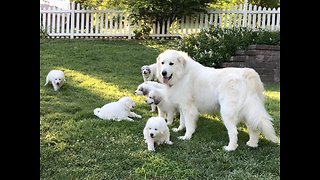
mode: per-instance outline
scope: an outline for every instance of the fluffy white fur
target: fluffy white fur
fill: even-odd
[[[63,71],[59,70],[51,70],[47,75],[46,77],[46,81],[44,85],[45,87],[50,81],[54,89],[54,91],[57,91],[62,87],[66,80],[65,81],[65,76]]]
[[[132,117],[133,118],[141,118],[141,116],[135,113],[130,111],[131,109],[135,107],[135,102],[129,97],[125,96],[118,100],[119,101],[109,103],[104,105],[103,107],[94,109],[94,115],[95,115],[100,118],[106,120],[118,120],[116,121],[124,120],[133,121]]]
[[[156,63],[149,65],[143,65],[141,68],[141,72],[144,82],[149,81],[157,81],[156,70],[157,70],[156,65]]]
[[[160,117],[152,117],[150,118],[149,118],[143,130],[144,140],[145,138],[145,143],[147,143],[148,150],[151,151],[155,151],[154,144],[157,143],[157,145],[163,144],[163,143],[171,145],[174,143],[171,141],[170,140],[170,132],[168,127],[166,123],[164,118]]]
[[[165,118],[167,121],[167,125],[171,125],[175,116],[176,116],[178,112],[178,108],[173,105],[166,95],[166,89],[158,89],[160,90],[156,90],[150,91],[146,99],[147,104],[151,105],[153,104],[157,106],[158,112],[158,116]]]
[[[272,118],[267,112],[264,106],[264,98],[263,94],[264,88],[259,76],[256,71],[250,68],[226,68],[218,69],[206,67],[195,61],[184,52],[173,50],[166,50],[157,57],[157,64],[159,80],[167,85],[167,94],[169,99],[175,104],[177,104],[180,111],[180,117],[183,116],[183,120],[180,119],[180,125],[176,130],[186,129],[185,135],[178,138],[187,140],[191,138],[195,130],[199,114],[203,113],[207,113],[211,114],[217,111],[221,114],[222,120],[228,132],[229,140],[228,145],[223,147],[226,151],[234,151],[237,147],[237,123],[244,122],[248,128],[249,140],[246,144],[251,147],[258,147],[259,133],[262,132],[267,139],[275,143],[279,142],[278,138],[273,127]]]
[[[165,87],[166,86],[162,84],[154,81],[147,81],[145,82],[144,82],[139,85],[138,86],[136,90],[135,89],[135,94],[138,95],[143,95],[147,97],[150,91],[158,89],[164,89]],[[151,104],[151,108],[150,112],[154,112],[156,110],[156,106],[155,104]]]

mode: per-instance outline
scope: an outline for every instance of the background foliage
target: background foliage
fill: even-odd
[[[209,30],[204,29],[200,33],[192,34],[179,40],[179,44],[178,49],[186,52],[200,63],[206,66],[213,67],[220,67],[221,63],[226,61],[234,54],[236,50],[245,49],[250,45],[253,44],[280,45],[280,32],[272,32],[263,30],[257,31],[253,31],[246,28],[232,28],[228,29],[216,28],[212,26]]]

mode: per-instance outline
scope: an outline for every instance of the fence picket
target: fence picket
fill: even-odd
[[[278,8],[277,11],[278,12],[277,15],[276,25],[276,29],[274,30],[280,30],[280,8]]]
[[[267,19],[267,28],[269,31],[270,27],[270,23],[271,19],[270,21],[271,17],[271,13],[270,15],[271,11],[271,10],[269,7],[268,9],[267,12],[268,10]]]
[[[252,22],[252,29],[255,30],[256,28],[256,13],[253,13]],[[258,6],[254,5],[253,10],[253,12],[256,12],[257,11],[257,7]]]

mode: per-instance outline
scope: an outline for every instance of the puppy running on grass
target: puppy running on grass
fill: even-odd
[[[66,80],[65,77],[64,72],[60,70],[51,70],[48,74],[46,78],[46,83],[43,85],[45,86],[50,82],[51,82],[55,92],[56,91],[57,91],[62,87]]]
[[[143,131],[144,138],[147,145],[149,151],[155,151],[154,144],[155,142],[158,145],[165,143],[166,144],[172,145],[173,143],[174,142],[170,141],[170,132],[168,127],[164,118],[160,117],[152,117],[148,119],[148,120]]]

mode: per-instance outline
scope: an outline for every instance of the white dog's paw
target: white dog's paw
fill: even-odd
[[[247,145],[250,147],[254,148],[258,147],[258,143],[249,141],[247,141],[246,144]]]
[[[125,120],[130,121],[134,121],[134,120],[130,118],[126,118]],[[121,119],[117,120],[120,121],[120,120]]]
[[[178,138],[182,140],[188,140],[192,137],[186,136],[179,136]]]
[[[176,128],[172,128],[172,131],[177,132],[181,130],[182,129]]]
[[[171,145],[174,143],[171,141],[167,141],[166,144]]]
[[[153,148],[147,148],[149,149],[147,150],[152,152],[156,150]]]
[[[227,145],[229,146],[223,146],[223,149],[226,151],[232,151],[236,150],[236,149],[238,145],[237,144],[233,146]]]

